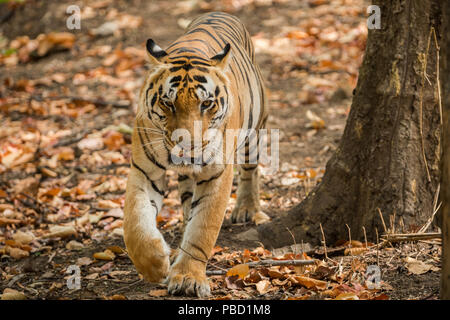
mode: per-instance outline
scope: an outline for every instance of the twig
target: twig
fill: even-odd
[[[293,234],[287,226],[286,228],[287,230],[290,234],[293,240],[294,244],[294,246],[296,246],[296,242],[295,238]]]
[[[381,219],[385,233],[387,234],[388,232],[386,225],[384,221],[384,219],[381,211],[380,208],[377,208],[378,211],[381,218]]]
[[[413,233],[409,234],[386,234],[381,236],[387,240],[385,241],[394,242],[413,241],[424,240],[435,239],[439,239],[442,237],[442,233]]]
[[[363,226],[362,228],[363,230],[365,242],[365,248],[369,247],[368,246],[367,238],[366,231],[365,227]]]
[[[321,223],[319,223],[322,236],[322,241],[324,249],[325,258],[328,259],[327,251],[326,242],[326,241],[323,229]]]
[[[441,202],[434,211],[431,216],[426,223],[418,232],[419,233],[424,233],[428,228],[431,224],[434,219],[434,218],[436,214],[439,210],[442,204],[442,202]]]
[[[270,260],[263,260],[246,263],[250,267],[272,266],[291,266],[310,265],[315,264],[315,260],[295,260],[297,259],[291,260],[274,260],[268,259]],[[222,275],[227,273],[227,270],[207,270],[206,273],[208,275]]]
[[[352,245],[351,230],[349,226],[347,225],[349,224],[345,224],[348,230],[349,242],[349,246],[351,249]]]
[[[375,228],[376,233],[377,245],[377,264],[379,267],[380,262],[379,264],[379,236],[377,228]],[[381,215],[381,210],[380,213]]]
[[[121,291],[125,289],[127,289],[143,281],[143,279],[140,279],[130,284],[116,289],[110,292],[109,294],[111,294]]]

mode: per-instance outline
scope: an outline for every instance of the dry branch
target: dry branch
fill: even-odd
[[[412,233],[410,234],[385,234],[381,236],[387,241],[392,242],[414,241],[422,240],[439,239],[442,237],[442,233]]]
[[[273,260],[269,259],[271,260],[263,260],[252,262],[246,263],[250,267],[272,266],[288,266],[293,265],[291,266],[310,265],[315,264],[315,260],[300,260],[296,259],[290,260]],[[227,273],[227,270],[207,270],[206,273],[208,276],[217,275],[223,275]]]

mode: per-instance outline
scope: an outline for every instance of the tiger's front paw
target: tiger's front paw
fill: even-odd
[[[162,282],[168,275],[170,266],[169,255],[170,250],[167,246],[163,239],[145,239],[138,242],[136,241],[131,241],[128,239],[127,247],[129,256],[133,262],[138,272],[142,274],[145,279],[150,282]]]
[[[210,296],[210,286],[208,280],[204,271],[188,271],[176,270],[178,269],[175,265],[169,273],[168,282],[168,290],[169,294],[176,295],[195,296],[200,298]]]

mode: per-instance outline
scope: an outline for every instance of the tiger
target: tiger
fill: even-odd
[[[149,282],[166,282],[170,295],[179,295],[203,297],[210,295],[210,288],[206,272],[206,266],[222,225],[232,189],[234,161],[210,162],[209,158],[192,156],[197,151],[205,152],[215,139],[223,137],[226,130],[257,129],[265,128],[268,115],[266,91],[261,72],[255,61],[255,51],[248,31],[238,18],[227,13],[211,12],[202,15],[192,21],[180,37],[164,50],[151,39],[146,40],[146,48],[149,59],[149,68],[140,91],[132,135],[130,169],[127,184],[124,209],[124,239],[129,256],[139,273]],[[235,136],[228,145],[232,156],[236,156],[237,150],[244,150],[244,161],[238,165],[238,181],[236,203],[231,215],[231,223],[241,223],[249,221],[260,211],[258,159],[250,163],[250,140],[259,139],[258,135],[244,138],[239,144]],[[161,209],[166,191],[165,173],[168,169],[178,173],[178,187],[183,213],[183,234],[177,250],[171,250],[157,227],[156,217]],[[186,130],[193,138],[195,129],[200,133],[200,143],[193,147],[188,138],[184,138],[176,152],[171,151],[178,145],[173,140],[173,135],[179,129]],[[210,138],[205,138],[208,129],[214,129],[216,133]],[[216,146],[213,150],[224,151]]]

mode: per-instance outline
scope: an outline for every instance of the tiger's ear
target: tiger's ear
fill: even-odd
[[[213,65],[220,68],[220,69],[224,69],[227,65],[229,60],[230,60],[231,54],[231,47],[229,43],[227,43],[222,51],[210,59],[213,61]]]
[[[146,43],[147,52],[148,52],[150,60],[151,63],[156,64],[161,64],[161,58],[162,58],[168,54],[151,39],[148,39]]]

